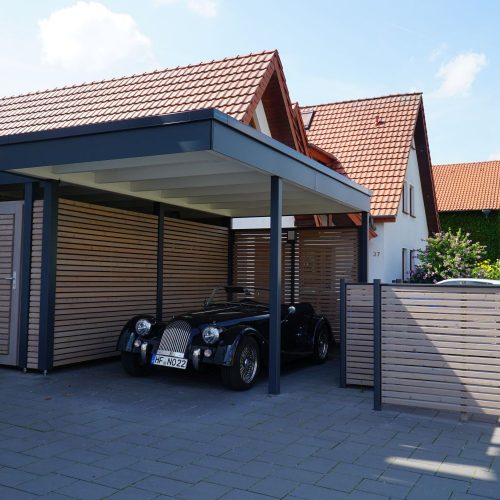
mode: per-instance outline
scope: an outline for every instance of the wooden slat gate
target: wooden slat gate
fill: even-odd
[[[340,294],[340,279],[344,278],[350,281],[356,281],[358,276],[358,233],[356,229],[333,229],[296,229],[296,240],[288,243],[286,231],[283,232],[282,243],[282,301],[287,302],[310,302],[318,313],[325,315],[330,321],[336,340],[340,341],[339,316]],[[234,283],[249,286],[268,288],[269,270],[269,230],[240,230],[235,232],[234,265]]]

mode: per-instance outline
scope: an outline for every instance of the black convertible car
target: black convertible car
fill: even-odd
[[[257,300],[259,296],[265,294],[263,290],[231,286],[215,288],[201,311],[179,315],[166,322],[158,321],[153,316],[139,315],[129,320],[122,331],[118,344],[124,369],[130,374],[136,376],[145,375],[154,366],[185,369],[189,366],[198,371],[203,364],[221,366],[223,384],[232,389],[241,390],[250,388],[255,381],[260,368],[268,359],[269,321],[269,306]],[[327,318],[317,315],[309,302],[282,306],[282,331],[281,346],[283,359],[301,356],[310,356],[318,363],[324,362],[327,358],[333,338]]]

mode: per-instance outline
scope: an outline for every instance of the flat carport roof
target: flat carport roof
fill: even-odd
[[[271,216],[270,325],[270,374],[269,389],[271,393],[279,393],[280,352],[281,242],[281,215],[290,215],[353,212],[369,212],[370,191],[319,163],[250,127],[214,109],[81,126],[0,137],[0,170],[47,180],[60,181],[229,217]]]

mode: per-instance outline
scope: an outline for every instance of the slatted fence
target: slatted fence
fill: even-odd
[[[345,382],[350,385],[373,386],[373,284],[347,283],[345,287],[345,326]]]
[[[488,413],[500,415],[500,287],[457,287],[397,285],[381,285],[381,322],[380,326],[381,346],[381,402],[394,404],[472,413]]]
[[[340,300],[340,279],[344,278],[350,281],[356,281],[358,276],[358,233],[356,229],[329,228],[331,229],[299,229],[295,231],[296,239],[287,243],[287,231],[282,232],[282,302],[310,302],[318,313],[326,316],[329,320],[336,340],[340,340],[339,316]],[[268,230],[240,230],[235,232],[234,271],[234,282],[245,286],[269,288],[269,242],[270,236]],[[264,293],[263,300],[267,299]]]
[[[210,294],[213,287],[227,284],[228,274],[228,229],[223,227],[176,219],[165,218],[164,239],[164,278],[163,313],[165,317],[192,310],[198,310],[203,306],[203,302]]]
[[[116,342],[122,327],[131,316],[140,312],[154,314],[156,305],[157,236],[158,232],[156,216],[61,199],[59,205],[54,342],[54,366],[111,356],[116,353]]]

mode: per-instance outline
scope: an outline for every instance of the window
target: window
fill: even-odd
[[[406,248],[402,248],[402,268],[401,277],[402,281],[406,281],[409,277],[409,256],[408,249]]]
[[[410,268],[410,275],[415,271],[418,263],[418,255],[417,250],[410,250],[409,266]]]
[[[410,215],[414,217],[415,217],[415,200],[414,187],[413,185],[409,185],[409,195]]]
[[[408,185],[407,181],[404,181],[403,187],[402,198],[402,207],[403,213],[408,213],[409,210],[408,207],[409,198],[408,193]]]

